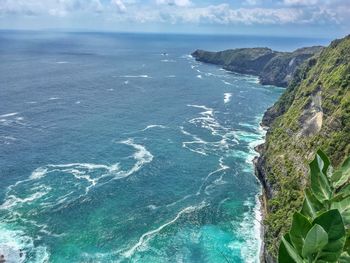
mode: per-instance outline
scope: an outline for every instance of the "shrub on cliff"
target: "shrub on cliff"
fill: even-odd
[[[313,263],[339,262],[340,263],[350,262],[350,161],[349,157],[338,170],[334,172],[329,159],[322,151],[318,151],[315,158],[310,164],[310,171],[311,183],[310,187],[305,190],[303,205],[301,211],[294,214],[291,229],[282,239],[279,249],[278,261],[281,263],[304,263],[308,262]]]

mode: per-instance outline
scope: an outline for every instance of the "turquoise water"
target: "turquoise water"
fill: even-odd
[[[298,44],[301,40],[243,39],[235,39],[180,36],[112,34],[56,34],[1,32],[0,99],[0,252],[11,262],[257,262],[260,245],[260,217],[258,198],[260,187],[254,175],[251,161],[255,154],[253,147],[263,140],[264,132],[258,127],[263,113],[279,97],[283,90],[276,87],[259,85],[256,77],[229,73],[215,66],[196,62],[189,54],[197,48],[220,49],[247,43],[262,45],[272,42],[287,48]]]

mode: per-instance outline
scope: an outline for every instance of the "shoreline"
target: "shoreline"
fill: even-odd
[[[260,207],[261,222],[260,223],[260,239],[261,239],[259,251],[259,259],[260,263],[273,263],[273,261],[269,260],[266,253],[265,242],[264,238],[266,229],[265,230],[264,220],[266,216],[267,212],[267,202],[269,198],[269,192],[266,177],[263,171],[263,154],[264,146],[266,142],[266,138],[268,127],[264,126],[260,121],[259,127],[263,132],[263,139],[259,141],[260,143],[255,146],[253,150],[257,153],[252,162],[254,169],[254,175],[258,180],[261,187],[261,192],[258,199]],[[264,114],[267,112],[265,110]]]
[[[262,190],[261,194],[259,198],[260,206],[260,211],[262,220],[261,225],[260,232],[261,240],[260,253],[259,257],[260,259],[260,263],[275,263],[275,261],[267,252],[265,244],[265,234],[266,228],[263,222],[266,217],[268,210],[267,204],[272,195],[271,190],[268,185],[266,175],[263,168],[264,160],[263,154],[264,146],[265,142],[255,147],[255,151],[259,154],[254,158],[253,162],[254,168],[254,173],[257,179],[259,180]],[[266,139],[266,134],[265,137]]]
[[[261,263],[265,261],[265,245],[264,238],[265,228],[263,222],[265,218],[267,209],[267,198],[266,194],[265,187],[258,175],[257,168],[257,160],[261,157],[262,153],[262,148],[266,141],[266,136],[268,128],[262,125],[262,118],[266,111],[265,111],[263,115],[259,118],[259,122],[257,128],[260,132],[261,138],[251,143],[251,148],[254,153],[253,157],[250,161],[253,166],[253,170],[254,176],[258,179],[261,189],[256,198],[256,204],[255,208],[258,212],[254,214],[254,220],[258,222],[259,228],[259,237],[260,239],[258,244],[257,254],[257,258]],[[259,213],[259,215],[256,214]]]

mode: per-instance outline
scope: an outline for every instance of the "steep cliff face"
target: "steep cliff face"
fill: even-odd
[[[297,69],[303,62],[319,52],[324,48],[318,46],[316,47],[311,47],[299,49],[293,52],[277,52],[267,48],[247,48],[227,50],[218,52],[212,52],[200,50],[195,51],[192,55],[194,57],[199,61],[220,65],[225,69],[231,71],[244,74],[250,74],[259,76],[261,84],[281,86],[284,87],[288,85]]]
[[[275,258],[281,235],[290,227],[292,214],[301,207],[302,199],[302,194],[305,187],[308,183],[308,164],[317,149],[322,148],[330,157],[334,164],[339,165],[350,152],[350,36],[334,41],[318,55],[314,56],[301,66],[297,70],[290,82],[289,87],[276,104],[266,112],[262,124],[270,127],[268,131],[265,145],[258,147],[262,155],[256,160],[256,168],[258,176],[262,182],[266,192],[267,199],[265,221],[265,258]]]

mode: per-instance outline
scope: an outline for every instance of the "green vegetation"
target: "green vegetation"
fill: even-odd
[[[334,41],[317,56],[310,59],[301,67],[297,71],[286,92],[276,104],[265,114],[263,124],[270,126],[258,163],[259,178],[263,178],[268,199],[264,224],[265,228],[265,253],[272,258],[277,258],[278,244],[284,234],[290,229],[294,212],[300,210],[303,204],[304,190],[311,184],[308,175],[308,164],[318,148],[324,149],[326,154],[331,158],[336,169],[350,153],[350,36],[343,39]]]
[[[339,170],[334,172],[329,159],[322,151],[318,151],[315,158],[310,164],[310,175],[311,186],[305,190],[304,199],[301,211],[294,213],[292,224],[290,231],[282,237],[282,241],[279,248],[278,262],[283,263],[310,263],[337,262],[341,263],[350,262],[350,161],[350,157],[345,161]]]

